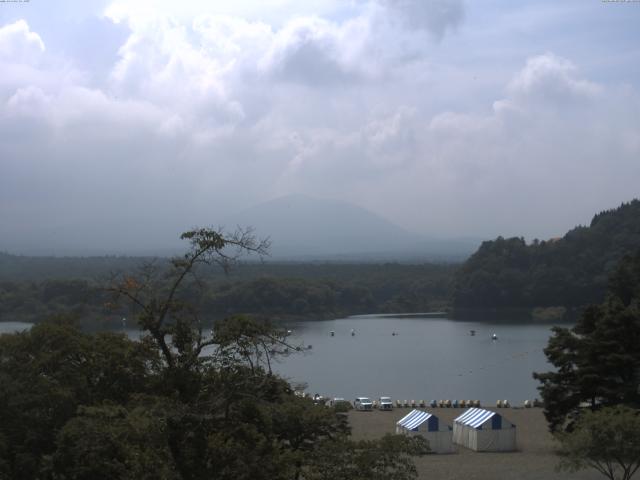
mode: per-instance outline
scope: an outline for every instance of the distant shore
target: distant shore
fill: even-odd
[[[462,479],[485,480],[561,480],[568,479],[597,480],[602,476],[595,471],[586,470],[573,474],[555,471],[558,460],[555,451],[558,445],[548,431],[546,421],[541,408],[518,408],[498,409],[488,408],[498,412],[517,427],[517,451],[506,453],[479,453],[457,446],[457,454],[434,454],[415,459],[420,479],[431,480],[453,480]],[[390,412],[378,411],[367,412],[349,411],[349,420],[354,440],[379,438],[387,433],[395,433],[395,423],[412,409],[406,408],[397,408]],[[465,409],[453,408],[425,409],[438,416],[441,422],[452,425],[454,419],[462,413]]]

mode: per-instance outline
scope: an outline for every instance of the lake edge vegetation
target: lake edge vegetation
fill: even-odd
[[[633,256],[624,256],[610,279],[606,297],[602,303],[587,307],[574,327],[568,328],[555,327],[544,352],[554,371],[532,374],[540,383],[539,390],[543,399],[544,413],[551,431],[559,441],[560,469],[573,472],[590,467],[611,480],[630,480],[640,468],[640,348],[640,250]]]
[[[522,238],[501,238],[483,243],[464,264],[428,263],[268,262],[242,262],[227,276],[212,268],[202,268],[199,282],[187,284],[188,300],[210,321],[237,314],[247,314],[285,320],[318,320],[365,313],[412,313],[444,310],[461,317],[469,315],[482,320],[482,313],[542,321],[576,320],[589,304],[602,302],[606,294],[607,280],[623,257],[640,249],[640,200],[633,200],[617,208],[596,214],[589,226],[578,226],[561,238],[528,243]],[[165,258],[119,257],[53,258],[24,257],[0,253],[0,321],[22,321],[37,322],[55,314],[70,314],[80,317],[89,328],[115,328],[128,311],[110,312],[104,309],[105,299],[99,287],[112,272],[123,274],[133,272],[142,264],[152,263],[159,269],[170,269],[170,260]]]
[[[271,371],[271,358],[298,350],[289,342],[287,331],[246,317],[234,316],[217,323],[213,332],[205,331],[196,311],[179,296],[184,280],[196,274],[198,265],[215,263],[226,269],[238,255],[247,251],[261,253],[265,246],[246,231],[228,236],[207,228],[183,233],[191,248],[183,256],[172,259],[172,270],[155,270],[151,264],[132,274],[114,276],[106,287],[114,302],[134,303],[137,307],[137,320],[145,335],[138,342],[116,333],[85,334],[67,318],[57,317],[18,334],[0,334],[0,479],[168,479],[288,479],[311,480],[384,479],[411,480],[418,474],[411,458],[429,452],[425,439],[390,435],[374,441],[351,441],[344,413],[296,395],[289,384]]]

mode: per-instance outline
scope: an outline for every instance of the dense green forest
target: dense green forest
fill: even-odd
[[[205,340],[215,349],[214,355],[189,358],[197,342],[174,343],[175,356],[170,363],[151,336],[138,343],[118,333],[85,334],[67,318],[58,317],[43,323],[26,332],[0,335],[0,480],[68,479],[73,480],[152,479],[174,480],[208,478],[239,480],[289,480],[416,479],[412,457],[427,452],[425,440],[393,435],[370,441],[352,441],[344,413],[295,395],[289,383],[270,372],[266,356],[275,357],[274,349],[286,341],[282,332],[265,324],[236,317],[218,324],[216,336]],[[266,345],[270,350],[262,356],[253,347]]]
[[[145,269],[112,277],[106,287],[113,303],[136,304],[136,319],[144,335],[136,342],[119,333],[105,332],[90,334],[81,331],[70,316],[55,317],[19,334],[0,334],[0,479],[25,480],[147,479],[178,480],[213,478],[235,480],[321,480],[384,479],[411,480],[417,477],[412,457],[428,453],[428,443],[422,438],[390,435],[378,440],[353,441],[344,411],[297,396],[290,385],[270,369],[275,358],[294,354],[298,347],[290,342],[287,330],[242,316],[233,316],[217,322],[213,331],[203,329],[199,316],[182,294],[189,279],[195,280],[197,267],[227,260],[221,250],[229,243],[249,252],[262,249],[251,237],[225,237],[214,231],[203,229],[182,234],[191,245],[186,255],[172,259],[169,267],[161,270]]]
[[[246,261],[235,265],[227,274],[210,266],[203,266],[197,278],[184,285],[183,296],[209,320],[234,314],[250,314],[281,318],[321,319],[363,313],[421,312],[453,308],[457,311],[475,309],[555,307],[579,308],[603,300],[608,278],[619,259],[640,248],[640,201],[634,200],[617,208],[595,215],[590,225],[576,227],[561,238],[528,243],[522,238],[501,238],[485,242],[463,265],[449,264],[353,263],[323,262],[311,263]],[[53,314],[72,313],[88,324],[100,327],[118,326],[122,316],[128,317],[137,313],[126,307],[108,308],[109,300],[103,289],[113,275],[133,273],[146,266],[162,271],[170,268],[170,259],[131,257],[28,257],[0,254],[0,321],[40,321]]]
[[[344,315],[377,312],[420,312],[443,308],[448,305],[452,278],[456,266],[445,264],[412,265],[392,263],[385,264],[301,263],[267,263],[253,262],[237,264],[227,275],[205,265],[197,279],[187,283],[181,295],[209,319],[219,318],[232,314],[253,314],[281,318],[297,318],[320,319]],[[40,258],[2,255],[0,261],[0,321],[40,321],[53,314],[73,313],[86,323],[101,327],[120,326],[120,317],[135,314],[127,308],[109,309],[109,297],[102,288],[107,284],[111,273],[134,273],[143,265],[154,264],[159,271],[169,268],[168,259],[127,258],[123,257],[77,258]]]
[[[578,307],[601,302],[604,297],[608,277],[623,256],[635,252],[640,246],[640,201],[634,200],[615,209],[604,211],[594,216],[589,226],[580,226],[571,230],[562,238],[545,241],[535,240],[528,245],[523,238],[498,238],[493,241],[484,242],[456,273],[453,295],[454,308],[546,307],[555,306]]]

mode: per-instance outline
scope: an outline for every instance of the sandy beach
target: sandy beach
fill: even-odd
[[[515,424],[517,429],[517,451],[506,453],[480,453],[458,446],[456,453],[442,455],[432,454],[416,459],[420,479],[439,480],[470,479],[477,480],[546,480],[576,479],[595,480],[603,477],[596,471],[586,470],[573,474],[555,471],[559,459],[554,453],[556,443],[548,431],[546,422],[541,409],[537,408],[526,409],[522,408],[494,409],[488,408],[499,412],[508,420]],[[349,417],[354,439],[373,439],[395,431],[395,422],[412,410],[408,408],[399,408],[389,412],[375,410],[371,412],[351,411]],[[465,410],[457,408],[437,408],[427,410],[439,417],[441,422],[452,425],[452,421]]]

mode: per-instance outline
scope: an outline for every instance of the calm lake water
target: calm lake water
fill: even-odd
[[[478,399],[487,404],[500,399],[508,399],[513,405],[538,396],[537,383],[532,377],[532,371],[546,371],[550,369],[542,350],[546,346],[552,324],[517,324],[455,321],[443,318],[403,318],[368,316],[340,319],[331,321],[298,323],[291,326],[295,337],[312,348],[309,352],[293,356],[276,365],[278,372],[292,381],[306,381],[310,394],[319,393],[326,396],[339,396],[352,400],[357,396],[378,397],[386,394],[401,400]],[[493,332],[498,336],[498,341],[490,339]],[[475,337],[469,334],[472,329],[476,331]],[[330,336],[330,330],[335,331],[335,336]],[[353,328],[355,336],[350,335]]]
[[[545,371],[550,369],[542,350],[546,346],[550,333],[551,324],[493,323],[452,320],[444,318],[399,317],[371,315],[317,322],[304,322],[289,324],[294,342],[312,346],[311,350],[280,360],[274,367],[279,373],[293,382],[307,382],[310,394],[319,393],[326,396],[338,396],[353,400],[357,396],[378,397],[385,394],[401,400],[462,399],[478,399],[486,404],[493,403],[498,399],[508,399],[513,405],[538,396],[537,385],[531,375],[533,371]],[[30,328],[28,323],[9,322],[0,324],[0,333]],[[136,338],[139,332],[128,329],[129,336]],[[490,339],[493,333],[497,334],[498,340]],[[472,329],[476,331],[476,336],[469,335]],[[335,336],[329,336],[333,329]]]

